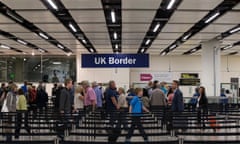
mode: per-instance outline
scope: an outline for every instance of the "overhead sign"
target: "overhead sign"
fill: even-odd
[[[82,68],[132,68],[149,67],[149,55],[147,54],[82,54],[82,60],[81,58],[82,64]]]
[[[169,72],[151,72],[147,73],[140,73],[140,81],[151,81],[156,80],[160,81],[171,82],[172,80],[172,74]]]

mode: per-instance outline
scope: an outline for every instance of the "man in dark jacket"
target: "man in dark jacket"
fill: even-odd
[[[72,109],[71,94],[70,92],[72,87],[72,80],[70,79],[66,79],[65,82],[65,88],[62,89],[61,92],[59,99],[59,109],[61,122],[57,125],[58,137],[60,137],[63,141],[64,137],[64,130],[65,130],[71,126],[67,125],[69,124],[68,121],[69,114],[70,114]]]
[[[173,97],[171,110],[174,112],[180,112],[184,111],[184,108],[183,95],[180,89],[179,88],[179,82],[176,80],[174,80],[172,84],[172,87],[174,91],[174,97]]]

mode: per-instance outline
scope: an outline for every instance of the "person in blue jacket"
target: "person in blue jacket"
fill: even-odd
[[[146,108],[144,106],[141,100],[141,98],[143,95],[143,89],[141,88],[136,88],[135,91],[136,96],[134,96],[130,103],[129,112],[131,114],[132,118],[131,126],[126,137],[126,143],[129,143],[134,131],[135,127],[137,127],[140,133],[144,139],[145,143],[146,142],[148,141],[148,137],[146,136],[145,132],[141,123],[141,116],[143,115],[143,111],[148,112],[150,111]]]

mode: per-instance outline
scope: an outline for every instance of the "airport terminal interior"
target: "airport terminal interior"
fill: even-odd
[[[75,144],[79,143],[104,144],[122,144],[144,144],[148,143],[161,144],[240,144],[240,0],[0,0],[0,111],[0,143],[7,144]]]

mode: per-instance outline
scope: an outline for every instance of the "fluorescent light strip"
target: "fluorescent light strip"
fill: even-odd
[[[115,44],[115,49],[118,49],[118,44]]]
[[[24,41],[19,39],[17,41],[22,44],[24,45],[28,44]]]
[[[190,37],[191,33],[183,37],[183,40],[186,40]]]
[[[198,50],[196,49],[192,49],[191,52],[196,52]]]
[[[58,10],[58,8],[56,4],[51,0],[47,0],[47,1],[51,6],[53,9]]]
[[[176,48],[177,45],[173,45],[168,49],[173,50],[175,48]]]
[[[233,45],[230,45],[223,48],[225,50],[229,49],[233,47]]]
[[[237,28],[236,28],[230,31],[230,33],[234,33],[240,30],[240,27],[239,27]]]
[[[117,34],[118,33],[114,32],[114,37],[115,41],[117,38]]]
[[[0,47],[6,49],[10,49],[10,47],[6,45],[1,44]]]
[[[149,38],[145,43],[145,45],[148,45],[149,44],[151,40]]]
[[[7,14],[14,19],[21,23],[23,23],[23,20],[19,17],[14,14],[10,11],[7,11]]]
[[[95,51],[91,48],[90,47],[90,52],[94,52]]]
[[[171,9],[175,2],[175,0],[171,0],[168,5],[167,8],[168,10]]]
[[[113,11],[112,9],[111,14],[112,23],[115,23],[116,22],[116,18],[114,10]]]
[[[167,54],[168,53],[164,52],[161,54],[163,56]]]
[[[160,24],[158,24],[154,27],[153,32],[156,32],[160,26]]]
[[[58,65],[63,64],[60,62],[54,62],[51,64]]]
[[[205,23],[208,23],[213,20],[219,15],[221,14],[218,12],[216,13],[206,20]]]
[[[57,47],[61,49],[65,49],[64,48],[62,45],[58,44],[57,43]]]
[[[82,40],[82,41],[85,45],[87,43],[85,39]]]
[[[142,54],[145,50],[143,47],[141,50],[141,52]]]
[[[49,39],[47,38],[49,37],[44,34],[40,32],[39,34],[42,38],[47,39]]]
[[[69,27],[73,30],[71,31],[77,32],[76,28],[70,23],[69,22]]]

